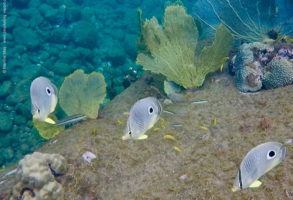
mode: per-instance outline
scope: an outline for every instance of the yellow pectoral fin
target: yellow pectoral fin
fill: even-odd
[[[261,186],[262,182],[258,180],[254,181],[250,186],[249,184],[249,188],[257,188]]]
[[[239,190],[238,188],[233,186],[231,189],[233,193],[234,192],[235,192]]]
[[[148,138],[148,136],[144,134],[142,135],[141,135],[136,139],[140,140],[143,140]]]
[[[53,119],[49,118],[47,118],[46,117],[45,122],[52,124],[56,124],[56,123]]]

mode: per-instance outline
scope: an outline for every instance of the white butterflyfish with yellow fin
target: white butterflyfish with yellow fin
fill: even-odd
[[[128,120],[127,125],[125,129],[124,134],[122,138],[124,140],[129,139],[133,139],[140,140],[148,138],[148,136],[144,134],[148,130],[154,126],[154,125],[159,119],[162,112],[162,107],[160,103],[156,98],[152,97],[148,97],[146,98],[138,100],[132,107],[131,107]]]
[[[84,120],[87,116],[79,114],[70,116],[69,116],[64,119],[56,121],[48,117],[53,111],[54,113],[58,100],[58,90],[56,86],[47,78],[42,76],[33,80],[30,87],[30,92],[31,102],[32,106],[31,111],[32,114],[34,119],[58,126],[62,125],[71,124]]]
[[[247,188],[258,188],[262,183],[258,179],[276,166],[283,161],[286,155],[286,149],[281,143],[275,142],[268,142],[259,145],[250,150],[244,158],[241,163],[236,177],[234,183],[232,190],[233,192],[241,190]]]
[[[50,80],[46,78],[41,76],[33,80],[30,87],[30,92],[31,102],[32,106],[31,111],[33,118],[42,121],[52,124],[53,124],[57,123],[52,119],[47,116],[54,111],[56,107],[58,99],[57,95],[58,91],[56,87]]]

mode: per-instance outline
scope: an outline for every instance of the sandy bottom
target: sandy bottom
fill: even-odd
[[[250,149],[259,144],[270,141],[285,143],[288,139],[292,139],[293,117],[293,86],[247,94],[238,92],[231,77],[223,75],[216,75],[205,88],[186,92],[184,101],[170,105],[163,104],[164,109],[175,114],[163,113],[155,128],[148,131],[149,139],[141,141],[122,141],[121,137],[128,117],[126,113],[135,101],[146,96],[157,96],[163,103],[165,96],[158,91],[157,83],[146,76],[119,95],[102,110],[97,120],[88,120],[63,132],[57,137],[55,142],[49,142],[38,151],[52,153],[60,153],[67,159],[69,168],[67,173],[59,181],[63,184],[66,199],[77,200],[119,200],[170,199],[174,200],[237,199],[275,199],[293,199],[293,145],[289,145],[286,160],[261,178],[263,185],[257,189],[247,189],[232,194],[231,189],[239,166],[244,156]],[[98,157],[89,164],[83,161],[81,157],[86,150],[93,153]],[[191,101],[206,99],[209,103],[192,105]],[[165,134],[173,135],[176,139],[175,141],[163,138]],[[173,146],[180,148],[182,152],[174,151]],[[217,122],[213,128],[211,122],[215,118]],[[202,130],[199,126],[206,126],[209,130]],[[13,180],[7,181],[12,184]]]

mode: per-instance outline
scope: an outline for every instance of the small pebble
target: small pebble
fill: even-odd
[[[187,178],[187,175],[185,174],[182,175],[178,178],[183,181]]]
[[[293,139],[287,139],[285,143],[285,144],[289,144],[292,145],[293,143]]]
[[[88,163],[91,163],[91,160],[96,158],[96,156],[92,153],[88,151],[86,151],[82,156],[83,160]]]

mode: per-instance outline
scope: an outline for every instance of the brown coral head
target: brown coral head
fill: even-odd
[[[254,87],[258,86],[258,84],[260,81],[260,75],[255,75],[251,73],[246,77],[246,81],[249,86]]]

